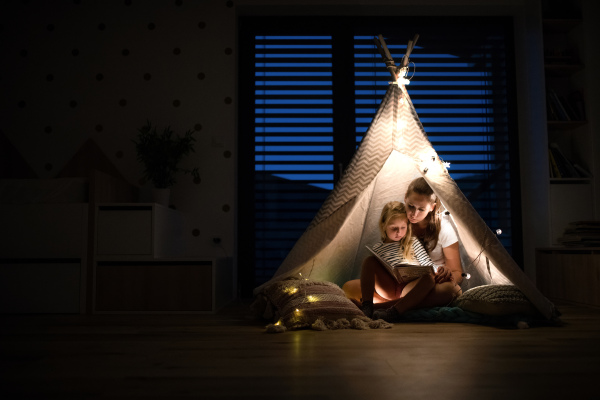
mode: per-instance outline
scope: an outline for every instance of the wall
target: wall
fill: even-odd
[[[172,205],[185,214],[184,240],[187,256],[218,256],[234,254],[235,220],[236,121],[235,114],[235,7],[228,1],[161,1],[105,0],[18,1],[13,0],[0,3],[0,49],[3,61],[0,68],[2,90],[0,135],[13,146],[37,178],[55,178],[86,141],[93,141],[131,184],[140,186],[140,201],[151,200],[151,185],[140,180],[142,173],[132,140],[147,120],[159,127],[171,126],[176,133],[182,134],[187,130],[196,130],[196,153],[184,160],[183,167],[199,167],[201,180],[197,185],[189,175],[180,175],[172,191]],[[223,238],[220,247],[213,244],[212,237]]]
[[[187,167],[199,166],[202,181],[197,185],[187,176],[180,176],[172,195],[172,204],[185,215],[185,251],[187,256],[207,256],[236,255],[236,162],[237,158],[236,131],[236,15],[287,14],[434,15],[514,15],[518,72],[520,149],[522,166],[523,210],[526,272],[532,277],[534,248],[547,244],[543,230],[547,212],[547,170],[539,163],[540,141],[546,137],[539,127],[545,118],[540,84],[541,48],[538,1],[532,0],[459,1],[423,0],[334,1],[174,0],[93,0],[19,1],[0,2],[0,49],[3,60],[0,69],[0,82],[2,86],[0,138],[17,151],[38,178],[54,178],[87,140],[94,141],[128,181],[141,187],[140,201],[149,201],[150,185],[140,181],[142,170],[136,159],[132,139],[147,119],[159,127],[169,125],[178,133],[195,128],[197,140],[196,153],[184,161]],[[222,245],[214,246],[212,237],[222,237]]]
[[[583,26],[583,49],[584,58],[582,61],[585,67],[586,76],[585,89],[585,98],[589,128],[592,135],[592,147],[591,151],[594,156],[594,163],[591,167],[594,178],[594,199],[600,199],[600,91],[600,80],[597,75],[600,70],[600,52],[598,51],[600,38],[600,25],[598,22],[600,18],[600,2],[592,0],[583,0],[582,4]],[[600,220],[600,201],[595,200],[595,218]]]

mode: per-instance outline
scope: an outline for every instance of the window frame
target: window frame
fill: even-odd
[[[254,148],[254,125],[246,123],[254,120],[254,85],[249,83],[255,81],[254,70],[254,35],[247,32],[267,27],[269,35],[332,35],[333,87],[346,90],[333,90],[333,115],[343,115],[344,110],[355,110],[354,85],[343,85],[344,82],[355,82],[354,67],[347,68],[354,65],[354,36],[369,31],[374,35],[398,30],[399,17],[271,17],[249,16],[239,18],[239,87],[239,115],[238,144],[239,151],[238,168],[238,241],[239,268],[238,275],[242,297],[252,296],[255,272],[254,267],[255,244],[254,225],[254,208],[253,169],[247,167],[254,164],[254,152],[245,150]],[[520,185],[515,72],[513,57],[509,57],[506,73],[507,102],[510,172],[510,203],[512,238],[512,258],[522,266],[523,252],[520,199]],[[418,27],[420,23],[448,25],[469,23],[475,25],[474,20],[479,24],[486,19],[505,25],[505,41],[508,54],[515,55],[514,40],[512,33],[512,17],[401,17],[411,20],[413,26]],[[346,143],[350,142],[336,140],[335,136],[355,132],[354,118],[334,118],[334,143]],[[350,143],[341,148],[336,148],[334,152],[334,166],[341,164],[347,166],[355,151],[355,143]],[[415,33],[408,27],[402,31],[408,33],[403,45]],[[339,168],[334,167],[334,183],[339,179]],[[385,66],[381,60],[381,70],[386,71]],[[466,40],[457,36],[456,40]]]

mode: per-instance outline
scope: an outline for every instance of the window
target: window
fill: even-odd
[[[424,128],[441,159],[451,163],[450,174],[491,229],[502,229],[501,241],[519,262],[521,244],[519,206],[511,207],[519,199],[513,83],[511,20],[506,18],[490,18],[482,25],[482,18],[396,18],[358,19],[340,18],[314,18],[310,24],[300,19],[242,18],[240,24],[240,162],[239,166],[240,186],[239,235],[240,275],[247,292],[270,278],[313,218],[351,158],[366,131],[391,79],[371,39],[382,32],[395,60],[399,62],[405,51],[407,42],[416,32],[421,35],[412,56],[409,76],[414,75],[408,90]]]

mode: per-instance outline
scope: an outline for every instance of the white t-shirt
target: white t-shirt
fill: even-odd
[[[436,269],[441,266],[445,266],[445,260],[444,255],[442,249],[459,241],[456,233],[449,219],[450,217],[447,215],[443,215],[441,219],[441,228],[436,246],[429,254]]]

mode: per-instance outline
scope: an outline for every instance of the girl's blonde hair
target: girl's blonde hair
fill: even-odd
[[[408,187],[405,196],[405,202],[410,194],[414,193],[419,195],[428,196],[430,203],[434,205],[434,209],[425,217],[427,220],[427,225],[423,239],[425,243],[425,249],[429,252],[435,248],[437,244],[441,227],[441,220],[439,215],[439,211],[441,206],[440,202],[430,186],[422,176],[413,180]]]
[[[386,229],[392,220],[398,218],[403,218],[407,223],[407,233],[400,241],[400,246],[399,250],[406,261],[413,261],[414,257],[414,253],[412,243],[413,239],[411,225],[408,219],[405,207],[403,203],[396,201],[392,201],[384,205],[379,222],[380,235],[383,242],[387,239]]]

